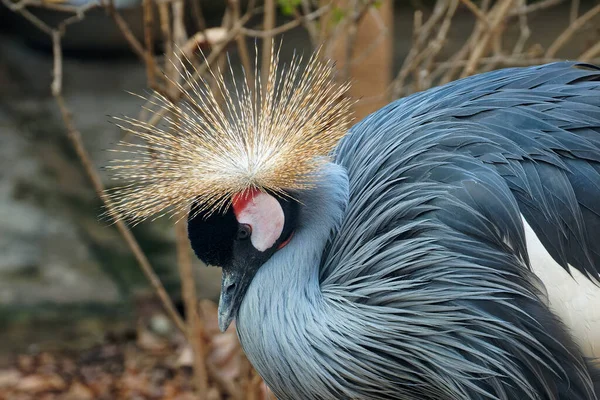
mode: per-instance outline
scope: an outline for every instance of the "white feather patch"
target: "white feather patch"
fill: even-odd
[[[252,227],[251,241],[254,247],[260,251],[264,251],[272,247],[280,236],[283,229],[285,216],[279,202],[273,197],[263,192],[259,192],[250,199],[244,207],[236,213],[236,217],[239,223],[248,224]]]
[[[571,332],[576,342],[580,345],[585,356],[592,357],[600,357],[600,287],[597,286],[576,269],[569,265],[571,275],[552,258],[526,220],[522,217],[523,223],[525,228],[527,247],[533,271],[544,284],[547,290],[550,308],[563,322]]]

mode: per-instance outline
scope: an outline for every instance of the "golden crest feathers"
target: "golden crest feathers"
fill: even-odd
[[[337,143],[345,134],[349,126],[353,101],[346,96],[350,84],[335,82],[335,67],[332,62],[322,61],[318,52],[312,55],[305,68],[301,67],[302,57],[294,57],[290,65],[278,69],[278,53],[273,52],[267,84],[262,89],[260,79],[256,79],[256,91],[251,91],[246,83],[227,85],[222,73],[214,75],[218,92],[223,100],[221,105],[205,80],[193,80],[191,72],[184,70],[181,75],[186,86],[174,82],[185,94],[184,101],[174,103],[159,93],[155,93],[155,105],[167,112],[162,126],[155,126],[143,121],[127,117],[117,118],[117,126],[143,140],[143,144],[120,142],[116,152],[128,154],[128,159],[116,159],[107,168],[123,185],[106,192],[115,214],[137,223],[153,216],[174,215],[186,210],[195,202],[197,211],[214,211],[227,207],[232,196],[251,188],[285,194],[289,191],[305,189],[312,185],[320,166]]]

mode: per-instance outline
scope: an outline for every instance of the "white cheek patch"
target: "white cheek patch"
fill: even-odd
[[[251,241],[254,247],[260,251],[264,251],[272,247],[280,236],[282,232],[284,224],[284,214],[279,202],[273,197],[263,192],[259,192],[249,200],[242,209],[236,211],[236,218],[239,223],[247,224],[252,227]]]

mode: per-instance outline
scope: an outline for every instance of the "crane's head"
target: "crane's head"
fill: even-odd
[[[223,271],[221,292],[219,304],[219,326],[224,332],[232,321],[256,272],[275,252],[285,247],[292,239],[297,223],[299,203],[295,200],[256,190],[249,190],[233,196],[232,205],[226,212],[207,215],[199,214],[194,215],[194,205],[188,221],[188,230],[190,242],[198,258],[208,265],[220,265]]]
[[[301,58],[296,57],[289,66],[278,71],[278,55],[274,51],[267,81],[254,80],[255,91],[246,84],[226,85],[223,76],[213,74],[216,89],[184,68],[181,82],[171,81],[183,93],[183,101],[176,102],[156,92],[148,103],[158,107],[164,118],[161,126],[132,118],[117,118],[120,127],[144,142],[140,143],[121,142],[120,152],[134,156],[124,160],[117,160],[108,167],[124,184],[106,193],[110,205],[108,214],[138,222],[153,216],[169,215],[181,218],[188,214],[190,243],[198,257],[207,264],[223,267],[222,293],[220,303],[220,327],[225,330],[236,314],[248,287],[258,269],[276,252],[292,240],[300,205],[293,199],[294,193],[311,188],[332,149],[346,132],[351,119],[352,101],[346,97],[349,84],[335,82],[335,65],[320,60],[319,53],[315,53],[303,69]]]

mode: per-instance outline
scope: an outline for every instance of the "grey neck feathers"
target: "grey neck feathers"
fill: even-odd
[[[237,328],[241,343],[249,359],[280,400],[288,398],[307,398],[302,388],[306,386],[307,380],[319,380],[318,376],[323,374],[323,360],[314,359],[315,351],[329,340],[326,336],[332,331],[326,322],[331,320],[332,309],[322,294],[319,284],[319,270],[321,258],[330,236],[336,232],[343,217],[348,200],[348,178],[344,168],[332,163],[327,163],[319,175],[319,181],[315,187],[300,193],[297,198],[302,204],[298,223],[294,236],[288,245],[276,253],[259,269],[246,294],[237,318]],[[297,387],[277,387],[278,383],[290,380],[278,378],[296,376]],[[324,394],[328,389],[323,387]]]

